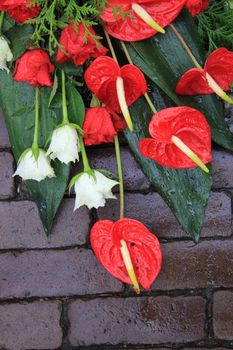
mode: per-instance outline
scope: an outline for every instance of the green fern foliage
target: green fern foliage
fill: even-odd
[[[203,12],[197,17],[198,23],[198,27],[199,33],[208,50],[208,53],[210,53],[219,47],[225,47],[233,51],[233,0],[216,0],[211,2],[207,10]]]

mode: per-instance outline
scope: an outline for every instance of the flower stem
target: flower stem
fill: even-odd
[[[86,151],[83,140],[83,138],[84,137],[80,136],[80,148],[82,156],[83,164],[84,168],[84,172],[90,173],[92,171],[90,166],[89,163]]]
[[[118,136],[116,136],[114,137],[115,149],[116,157],[118,170],[118,174],[120,191],[120,219],[124,218],[124,211],[125,207],[124,200],[124,186],[123,177],[122,162],[121,157],[120,146]]]
[[[65,73],[62,69],[61,73],[62,75],[62,101],[63,117],[63,124],[69,124],[68,113],[67,107],[66,90],[65,81],[66,81],[65,77]]]
[[[34,135],[32,147],[32,151],[37,161],[39,154],[39,146],[38,142],[39,136],[39,89],[40,88],[36,87],[35,98],[35,118]]]
[[[156,108],[154,106],[152,101],[147,93],[145,93],[144,96],[153,114],[156,114],[157,112]],[[130,64],[133,64],[133,62],[130,55],[128,50],[124,42],[122,41],[121,40],[121,45],[127,59]]]
[[[175,34],[182,45],[184,49],[188,55],[191,60],[197,68],[201,68],[202,69],[201,65],[198,62],[194,56],[190,49],[181,35],[177,30],[173,24],[171,24],[169,25],[172,30]]]
[[[104,34],[105,34],[108,45],[111,52],[111,54],[114,60],[118,63],[117,57],[115,53],[115,51],[113,47],[112,42],[108,33],[104,30]]]
[[[2,30],[4,17],[5,12],[1,11],[0,12],[0,36],[2,34]]]

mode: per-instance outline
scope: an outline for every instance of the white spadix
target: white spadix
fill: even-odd
[[[139,283],[138,283],[134,269],[130,255],[130,253],[128,249],[127,244],[124,240],[121,240],[120,242],[122,246],[121,246],[120,250],[122,255],[125,266],[131,281],[135,291],[138,294],[140,294],[140,290]]]
[[[137,15],[139,17],[147,24],[151,27],[158,32],[162,33],[163,35],[165,32],[165,30],[155,21],[154,20],[150,15],[143,7],[138,4],[135,3],[131,5],[133,10]]]
[[[230,104],[233,104],[233,100],[225,93],[213,78],[207,73],[206,74],[206,78],[209,85],[212,90],[222,99]]]
[[[122,113],[124,117],[128,127],[131,132],[133,129],[133,125],[132,121],[128,107],[126,100],[125,94],[124,83],[123,79],[120,77],[118,77],[116,81],[116,86],[118,99]]]

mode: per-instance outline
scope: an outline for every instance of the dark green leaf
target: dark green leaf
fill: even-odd
[[[11,75],[4,72],[0,72],[0,103],[7,125],[12,147],[16,160],[18,160],[22,152],[26,149],[31,146],[33,138],[34,114],[34,107],[35,89],[29,86],[25,83],[17,83],[13,81]],[[39,211],[46,233],[50,232],[55,215],[60,204],[67,186],[69,175],[69,171],[70,167],[54,161],[53,165],[57,178],[43,180],[39,183],[35,181],[25,181],[30,197],[38,204]],[[48,104],[50,93],[50,89],[44,87],[40,92],[40,147],[44,147],[45,143],[55,126],[61,122],[62,118],[62,113],[61,108],[54,109],[48,108]]]
[[[174,104],[181,105],[186,105],[201,110],[206,117],[211,127],[212,135],[213,140],[220,145],[233,151],[233,138],[224,120],[222,103],[218,101],[215,95],[195,96],[180,96],[176,95],[175,90],[176,85],[180,77],[189,69],[193,67],[193,64],[174,33],[168,25],[165,36],[158,34],[148,40],[127,44],[129,51],[134,63],[155,83],[170,97]],[[192,51],[199,63],[204,64],[205,56],[196,28],[195,23],[190,15],[184,11],[174,23],[174,24]]]
[[[142,167],[142,169],[157,192],[162,196],[169,206],[182,226],[197,243],[199,238],[201,229],[204,219],[205,209],[208,200],[212,182],[211,175],[205,173],[198,168],[187,170],[181,170],[171,169],[157,165],[154,161],[144,158],[141,154],[138,148],[138,143],[141,138],[149,137],[148,130],[148,126],[152,116],[151,111],[143,97],[130,108],[133,119],[135,132],[133,133],[126,131],[125,135],[132,151],[136,159]],[[154,85],[154,93],[152,97],[154,104],[162,109],[171,105],[171,101],[160,93]]]
[[[70,122],[71,122],[78,125],[82,128],[83,120],[84,122],[85,112],[85,106],[84,104],[81,96],[75,87],[71,82],[72,81],[68,81],[66,84],[67,97],[68,105],[68,113]]]
[[[4,33],[10,42],[10,46],[13,54],[14,60],[14,61],[18,59],[25,51],[27,47],[31,42],[31,36],[33,32],[33,27],[30,25],[16,25],[11,28],[11,29]]]

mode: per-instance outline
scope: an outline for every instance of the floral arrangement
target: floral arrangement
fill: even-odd
[[[233,150],[233,139],[224,121],[221,100],[233,104],[231,97],[227,94],[233,81],[233,52],[224,47],[215,47],[206,59],[193,17],[216,5],[205,0],[98,0],[94,1],[60,0],[1,0],[0,8],[0,105],[4,113],[14,154],[18,162],[14,176],[22,177],[31,196],[37,203],[45,229],[49,233],[53,220],[67,187],[71,164],[82,160],[83,170],[71,178],[68,187],[70,192],[74,186],[75,197],[74,212],[84,205],[90,209],[104,206],[109,198],[116,198],[112,191],[118,184],[120,190],[119,221],[100,220],[92,227],[90,239],[93,250],[100,263],[115,277],[128,284],[132,284],[136,292],[140,293],[140,286],[148,290],[160,272],[162,261],[162,254],[158,239],[140,222],[124,216],[124,189],[120,145],[118,133],[123,132],[135,157],[152,184],[173,210],[180,223],[192,237],[194,241],[198,240],[211,185],[211,138],[220,145]],[[115,143],[118,177],[114,179],[107,169],[95,169],[91,167],[86,151],[87,147],[104,143]],[[222,6],[229,12],[232,8],[232,1],[223,1]],[[199,30],[203,32],[204,17],[200,17]]]

